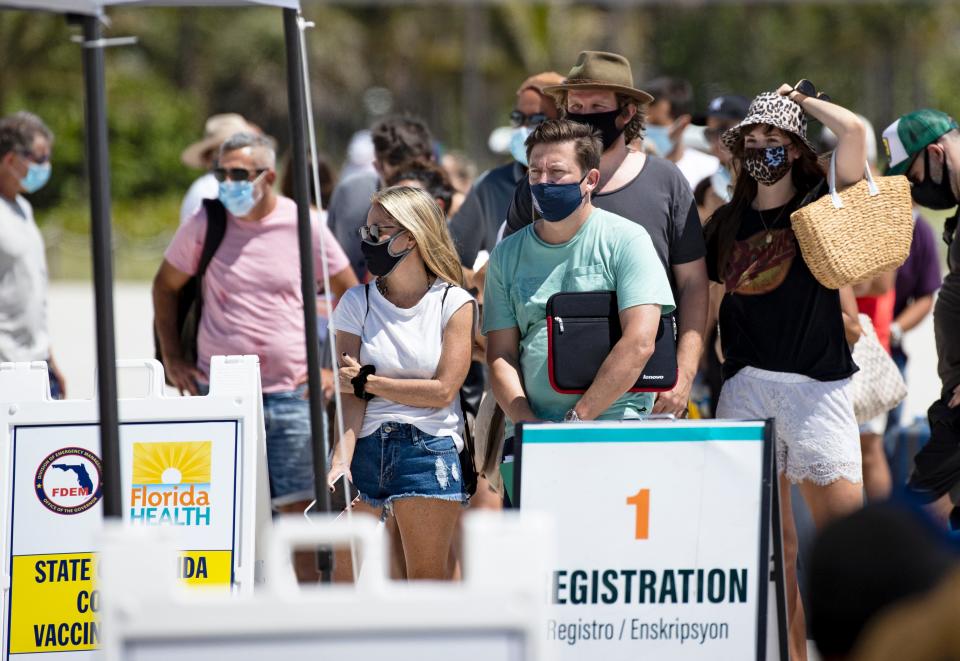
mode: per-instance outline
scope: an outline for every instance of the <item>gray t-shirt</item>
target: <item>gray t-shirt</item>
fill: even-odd
[[[42,236],[34,220],[32,208],[26,199],[19,195],[12,201],[0,196],[0,361],[11,362],[45,360],[49,359],[49,344],[46,313],[47,285],[47,268]]]
[[[372,197],[380,187],[380,182],[377,174],[364,171],[345,177],[334,189],[327,212],[327,224],[348,257],[355,273],[360,280],[364,279],[366,272],[366,264],[360,246],[359,229],[365,224]]]
[[[450,219],[449,230],[461,262],[467,268],[473,268],[479,252],[483,250],[491,253],[496,244],[498,232],[505,219],[518,183],[526,177],[526,168],[515,161],[483,173],[474,183],[459,211]]]
[[[648,232],[660,260],[667,272],[671,287],[676,290],[671,266],[691,262],[704,257],[706,250],[697,207],[688,183],[677,167],[668,160],[648,155],[641,171],[632,181],[617,190],[593,195],[592,202],[595,207],[608,211],[640,224]],[[517,186],[507,218],[506,236],[533,222],[534,217],[529,181],[525,177]]]
[[[956,232],[948,250],[948,263],[949,271],[945,277],[934,310],[934,325],[938,362],[938,372],[942,382],[943,396],[949,398],[949,394],[960,382],[960,236],[960,232]]]

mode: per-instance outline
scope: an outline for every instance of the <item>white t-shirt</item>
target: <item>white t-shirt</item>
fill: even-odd
[[[219,184],[213,174],[208,172],[200,177],[192,183],[185,196],[182,202],[180,212],[180,224],[184,224],[201,207],[203,199],[213,199],[218,197],[219,193]]]
[[[402,379],[433,379],[436,375],[442,347],[442,333],[453,314],[465,305],[475,303],[470,294],[460,287],[450,287],[439,279],[414,307],[407,309],[397,307],[382,296],[374,284],[369,284],[369,311],[367,307],[366,285],[358,285],[347,291],[341,299],[334,313],[335,328],[361,337],[360,363],[364,365],[371,364],[377,368],[377,376]],[[366,436],[376,431],[382,423],[393,422],[410,424],[432,436],[451,436],[455,441],[458,451],[463,447],[462,431],[464,419],[458,397],[446,408],[420,408],[397,403],[381,397],[374,397],[367,405],[363,423],[359,436]]]
[[[0,361],[27,361],[48,360],[50,352],[46,310],[48,273],[42,236],[35,222],[31,204],[19,194],[13,201],[0,197]]]
[[[690,147],[685,147],[682,157],[675,164],[687,180],[692,190],[703,180],[711,176],[715,173],[720,164],[719,160],[715,157]]]

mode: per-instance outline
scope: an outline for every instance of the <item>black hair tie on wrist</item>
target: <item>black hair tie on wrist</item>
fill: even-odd
[[[374,398],[374,395],[365,391],[365,387],[369,376],[376,374],[376,369],[374,365],[365,365],[360,368],[359,374],[350,381],[354,387],[354,395],[358,398],[368,401]]]

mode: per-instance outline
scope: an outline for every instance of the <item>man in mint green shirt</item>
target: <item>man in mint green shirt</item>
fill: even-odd
[[[529,178],[535,203],[543,218],[505,239],[492,253],[485,282],[483,333],[488,337],[487,355],[494,395],[510,421],[622,419],[650,414],[654,398],[651,393],[629,393],[653,351],[661,315],[673,312],[675,305],[668,279],[647,232],[641,226],[622,217],[593,207],[590,195],[600,182],[601,139],[590,127],[565,120],[550,120],[539,125],[527,139]],[[582,396],[561,394],[552,389],[548,376],[546,302],[554,293],[597,291],[616,291],[623,334],[601,367],[593,384]]]

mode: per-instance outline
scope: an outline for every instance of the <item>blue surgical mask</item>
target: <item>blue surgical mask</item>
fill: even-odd
[[[509,149],[511,154],[516,161],[525,167],[528,166],[527,152],[525,142],[532,131],[531,127],[522,126],[514,129],[511,138]]]
[[[645,131],[644,140],[650,141],[657,151],[658,155],[665,158],[674,150],[675,145],[674,141],[670,138],[671,127],[667,126],[661,126],[651,125],[646,127]]]
[[[588,175],[584,176],[578,183],[561,184],[547,183],[535,184],[531,186],[534,207],[547,222],[558,222],[565,219],[575,212],[583,200],[583,195],[580,190],[580,185]]]
[[[27,174],[20,180],[20,184],[23,190],[27,193],[33,193],[42,188],[48,182],[51,175],[51,164],[48,162],[41,164],[30,162]]]
[[[730,189],[732,182],[732,178],[728,169],[724,166],[720,166],[716,172],[711,176],[710,181],[711,187],[714,193],[725,203],[729,203],[732,198],[732,192]]]
[[[235,216],[242,217],[247,215],[259,201],[261,196],[255,188],[255,183],[259,177],[251,181],[234,181],[228,180],[219,183],[219,199],[230,213]]]

